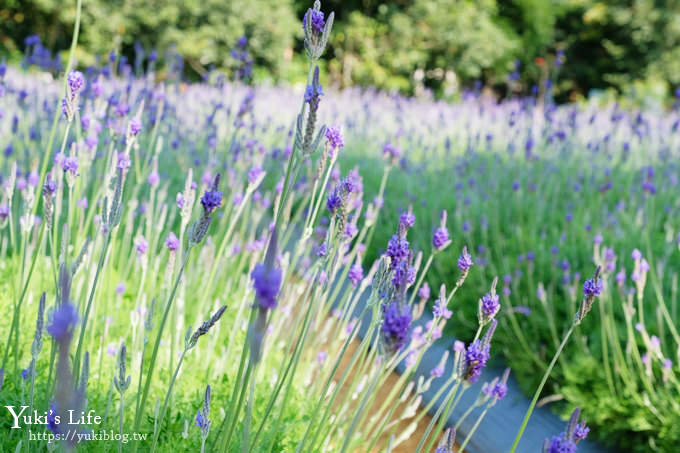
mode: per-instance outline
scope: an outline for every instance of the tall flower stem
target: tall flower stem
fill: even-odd
[[[478,418],[470,431],[467,435],[462,444],[460,446],[458,450],[462,452],[472,437],[485,416],[490,406],[487,403],[487,405],[482,412]]]
[[[282,213],[288,194],[291,177],[291,173],[295,163],[297,147],[294,142],[288,161],[284,179],[284,183],[275,218],[275,230],[280,232],[280,228]],[[310,84],[313,74],[315,61],[310,61],[306,85]],[[305,102],[303,98],[300,110],[300,115],[304,116],[305,108]]]
[[[88,320],[94,298],[94,294],[96,289],[100,274],[103,267],[111,240],[111,233],[110,231],[106,233],[105,241],[100,256],[96,270],[94,280],[90,292],[84,315],[82,320],[78,343],[74,359],[74,376],[79,376],[80,360]]]
[[[240,412],[242,398],[243,388],[242,382],[248,382],[250,371],[250,367],[248,364],[245,379],[243,374],[248,356],[248,332],[240,357],[239,366],[228,406],[231,410],[224,417],[219,429],[211,450],[214,451],[214,445],[222,431],[226,426],[227,432],[219,450],[222,453],[226,452],[235,426],[236,421]],[[249,320],[248,325],[252,325],[255,319],[256,313],[256,309],[251,309],[251,314]]]
[[[333,379],[342,359],[358,328],[360,322],[357,322],[348,336],[329,376],[323,389],[310,419],[314,420],[318,417],[318,413],[324,400]],[[337,388],[342,388],[351,370],[360,356],[361,356],[368,346],[376,326],[372,324],[360,345],[355,352],[350,362],[347,366],[340,380],[337,385]],[[314,430],[309,444],[313,446],[320,431],[337,396],[338,392],[334,392],[322,415],[318,420],[318,428]],[[296,452],[300,453],[305,451],[303,447],[312,432],[313,422],[310,422],[303,438],[297,447]],[[358,319],[362,319],[369,307],[365,307]]]
[[[159,435],[163,424],[164,418],[167,408],[174,386],[177,377],[184,359],[187,349],[185,348],[181,354],[173,375],[169,384],[163,404],[160,413],[157,423],[157,427],[154,431],[154,435],[151,453],[155,452]]]
[[[574,325],[572,325],[567,332],[558,348],[543,377],[536,391],[517,434],[511,448],[510,453],[514,453],[515,452],[532,413],[545,384],[553,368],[566,344],[574,329]]]
[[[119,426],[120,438],[118,444],[118,453],[122,453],[123,449],[122,443],[124,426],[124,393],[121,393],[120,403],[119,422]]]
[[[133,431],[137,432],[141,419],[141,415],[145,407],[149,392],[154,369],[163,332],[174,298],[190,254],[190,247],[185,254],[182,263],[170,294],[166,303],[163,315],[155,341],[153,351],[150,360],[149,367],[146,378],[143,392],[139,407],[135,414],[135,418]],[[137,451],[137,444],[136,442],[133,452]]]
[[[81,18],[82,0],[77,0],[76,11],[73,35],[70,48],[68,60],[65,71],[62,86],[62,97],[66,94],[67,90],[66,89],[68,75],[73,65],[74,56],[79,34]],[[51,158],[51,151],[54,141],[59,118],[61,114],[60,108],[56,108],[49,137],[45,152],[43,158],[40,174],[40,182],[38,187],[42,187],[45,181],[45,177],[47,172],[47,165]],[[35,215],[37,211],[38,203],[37,201],[33,207],[32,215]]]
[[[305,340],[308,330],[310,315],[313,303],[309,303],[308,296],[301,299],[307,307],[303,321],[302,334],[298,336],[291,359],[286,362],[282,362],[281,369],[285,365],[285,369],[278,380],[273,393],[267,405],[264,415],[257,431],[253,439],[250,451],[254,449],[259,436],[263,430],[266,423],[270,422],[269,415],[275,404],[288,375],[290,374],[291,378],[288,382],[283,398],[282,406],[279,411],[279,414],[274,425],[273,432],[276,432],[287,400],[292,381]],[[297,332],[299,321],[297,321],[292,332]],[[288,346],[287,350],[291,349]],[[272,437],[272,444],[274,440]]]
[[[18,320],[23,302],[25,298],[28,286],[29,285],[42,244],[45,228],[45,222],[43,222],[41,227],[36,249],[33,254],[27,277],[24,283],[19,299],[16,304],[12,319],[11,325],[7,340],[5,344],[5,348],[1,369],[5,369],[8,358],[11,341],[13,334],[16,332],[17,339],[19,334],[18,329]],[[18,350],[14,350],[15,356],[18,356]]]
[[[385,366],[383,361],[377,371],[375,371],[375,375],[368,389],[364,394],[360,403],[356,410],[349,429],[345,435],[345,439],[340,453],[345,453],[349,447],[353,436],[358,424],[360,417],[364,412],[368,404],[369,398],[374,397],[374,391]]]
[[[462,396],[462,391],[455,399],[454,396],[456,395],[461,382],[459,379],[446,396],[444,400],[435,413],[427,427],[425,432],[422,437],[417,446],[416,453],[420,452],[433,429],[435,424],[443,413],[447,413],[451,409],[452,403],[456,398],[456,401],[461,394]],[[426,448],[425,451],[431,451]],[[445,403],[448,401],[447,405]]]

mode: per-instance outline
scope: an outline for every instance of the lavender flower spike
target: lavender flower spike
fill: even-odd
[[[478,311],[478,319],[480,325],[484,325],[490,322],[498,312],[500,308],[499,297],[496,293],[497,277],[493,281],[491,287],[490,292],[486,294],[479,300]]]
[[[400,308],[397,302],[393,302],[388,305],[383,305],[383,321],[381,329],[385,347],[388,353],[395,353],[402,349],[405,345],[408,339],[410,333],[412,317],[410,308],[406,305]]]
[[[205,192],[201,199],[201,203],[203,207],[203,214],[201,218],[193,223],[189,231],[189,248],[201,242],[205,236],[211,221],[211,213],[221,204],[222,198],[222,192],[218,189],[220,180],[220,175],[219,172],[216,176],[210,189]]]
[[[227,307],[226,305],[218,309],[216,313],[211,316],[209,320],[205,321],[193,334],[185,346],[187,350],[192,348],[196,345],[199,338],[204,335],[208,333],[211,328],[217,323],[223,314]]]
[[[566,430],[558,435],[553,436],[551,440],[545,439],[543,447],[543,453],[575,453],[577,450],[577,443],[585,438],[588,434],[590,430],[586,425],[584,420],[579,422],[580,411],[577,407],[573,412],[567,425]]]
[[[203,403],[203,407],[197,411],[196,420],[196,424],[201,430],[202,446],[201,451],[204,452],[204,445],[209,433],[211,423],[209,417],[210,413],[211,390],[210,385],[207,385],[206,389]]]
[[[269,311],[277,306],[277,297],[280,287],[282,279],[282,274],[281,269],[275,267],[275,263],[277,251],[277,230],[273,229],[272,236],[267,251],[264,262],[257,265],[251,274],[256,292],[254,309],[258,309],[257,316],[254,321],[249,327],[248,336],[248,340],[250,347],[250,357],[253,363],[257,364],[260,360],[262,345],[267,327],[267,316]]]
[[[277,305],[277,296],[280,288],[282,277],[281,269],[275,267],[277,240],[276,229],[272,234],[272,236],[264,262],[257,265],[251,274],[254,284],[257,305],[261,308],[268,310],[275,308]]]
[[[448,230],[446,226],[447,215],[446,211],[442,211],[441,218],[441,222],[439,227],[435,231],[433,235],[432,242],[434,250],[437,252],[444,250],[452,242],[449,238],[449,234]]]
[[[438,447],[435,451],[435,453],[453,453],[455,445],[456,433],[455,427],[452,426],[445,431],[441,439]]]
[[[57,307],[53,312],[51,316],[51,322],[47,327],[48,332],[56,341],[60,341],[64,340],[72,335],[75,326],[79,320],[77,309],[68,302]]]
[[[78,108],[78,96],[85,84],[85,80],[83,74],[78,71],[71,71],[67,77],[67,95],[62,100],[62,112],[69,123],[72,121]]]
[[[316,0],[312,9],[308,10],[303,18],[304,44],[308,57],[313,61],[318,60],[324,52],[332,27],[334,19],[334,14],[332,11],[324,21],[324,13],[319,10],[321,6],[320,1]]]
[[[583,290],[584,296],[574,319],[574,325],[579,325],[591,309],[595,298],[599,296],[602,290],[602,282],[600,279],[601,267],[598,266],[592,279],[587,280],[584,284],[584,288]]]

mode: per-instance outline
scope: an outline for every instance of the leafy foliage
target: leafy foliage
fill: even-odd
[[[587,94],[594,88],[612,87],[620,91],[638,79],[662,80],[665,91],[680,83],[680,16],[677,5],[651,0],[624,2],[588,0],[567,0],[560,2],[537,0],[406,0],[386,3],[374,1],[329,1],[324,4],[338,16],[337,34],[326,57],[335,82],[342,86],[367,85],[409,93],[419,93],[425,87],[441,95],[453,94],[460,84],[469,84],[479,79],[499,88],[507,84],[514,60],[521,63],[521,83],[512,90],[528,91],[545,76],[534,60],[540,56],[552,61],[557,50],[565,50],[566,60],[554,89],[558,99],[565,100],[573,93]],[[196,77],[211,67],[234,68],[229,53],[239,36],[248,35],[255,62],[256,77],[273,80],[297,80],[301,59],[293,57],[295,50],[301,50],[302,31],[297,21],[311,5],[308,0],[200,1],[165,2],[138,0],[89,0],[83,3],[84,20],[79,58],[81,64],[88,65],[117,47],[130,62],[135,59],[134,43],[138,41],[148,52],[157,46],[161,55],[174,46],[186,60],[187,73]],[[38,32],[52,51],[68,47],[76,3],[53,0],[10,0],[0,10],[3,26],[0,36],[0,53],[20,54],[25,36]]]

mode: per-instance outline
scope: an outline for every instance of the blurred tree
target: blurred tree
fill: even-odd
[[[287,0],[250,0],[246,1],[192,0],[169,2],[162,0],[88,0],[83,2],[83,11],[79,60],[80,64],[88,65],[94,63],[97,56],[103,56],[117,48],[133,62],[135,57],[134,44],[138,41],[148,54],[152,49],[158,49],[161,59],[164,51],[173,46],[185,59],[188,67],[199,74],[210,66],[225,67],[232,66],[230,51],[240,36],[245,35],[249,38],[249,49],[255,60],[255,64],[267,68],[274,79],[280,74],[282,66],[290,57],[294,36],[302,32],[301,27],[293,12],[292,3]],[[11,2],[4,8],[11,17],[21,11],[25,19],[19,24],[15,23],[11,34],[0,37],[1,42],[13,40],[4,46],[9,49],[20,49],[25,36],[38,33],[50,47],[63,49],[67,47],[75,14],[75,2],[58,0],[4,0]]]
[[[567,99],[571,92],[587,94],[591,89],[614,87],[622,93],[642,80],[653,80],[668,87],[680,85],[680,1],[674,0],[397,0],[323,0],[322,10],[336,12],[334,33],[325,56],[333,81],[342,86],[358,84],[411,93],[432,89],[436,94],[451,93],[451,87],[480,80],[501,90],[512,79],[512,90],[530,90],[548,71],[555,79],[552,90],[557,99]],[[196,76],[210,67],[235,68],[230,52],[240,35],[247,35],[256,79],[299,80],[302,50],[300,19],[313,0],[88,0],[83,2],[83,24],[78,57],[80,65],[89,65],[115,48],[134,63],[136,47],[148,53],[157,48],[160,59],[172,45],[185,59],[187,72]],[[57,50],[68,48],[75,11],[75,0],[0,0],[0,54],[20,55],[26,35],[39,34],[48,49]],[[566,60],[558,72],[552,65],[558,48],[564,51]],[[534,63],[537,57],[544,58],[548,66],[540,67]]]
[[[569,0],[565,4],[563,13],[556,21],[556,39],[564,43],[566,50],[567,62],[562,73],[563,77],[573,83],[573,89],[584,93],[593,88],[612,87],[621,88],[639,78],[661,78],[674,85],[680,84],[680,2],[652,0],[604,1]]]

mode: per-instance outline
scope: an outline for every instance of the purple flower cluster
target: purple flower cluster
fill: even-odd
[[[392,283],[395,288],[403,288],[407,287],[412,284],[415,280],[415,269],[408,264],[407,260],[403,260],[398,263],[394,272]]]
[[[481,311],[485,319],[490,319],[494,317],[500,308],[499,297],[497,294],[486,293],[481,299],[480,303],[481,307]]]
[[[407,305],[400,308],[398,303],[393,302],[388,305],[383,305],[383,322],[381,327],[381,331],[386,345],[390,352],[395,352],[401,350],[405,345],[409,337],[411,326],[412,316],[410,308]]]
[[[460,270],[466,273],[474,264],[470,255],[467,251],[467,247],[463,247],[463,249],[457,261],[457,265]]]
[[[68,156],[63,159],[62,164],[62,169],[66,172],[71,173],[69,174],[75,175],[77,174],[78,166],[78,161],[76,157],[74,156]]]
[[[72,333],[75,326],[78,322],[79,318],[77,309],[69,303],[58,306],[52,313],[50,323],[47,327],[47,332],[57,341],[63,340],[69,337]]]
[[[130,119],[128,126],[129,134],[132,136],[136,136],[141,132],[142,128],[142,123],[140,119],[136,117]]]
[[[335,127],[329,127],[326,129],[325,136],[328,143],[333,150],[338,149],[344,147],[344,138],[339,128]]]
[[[407,229],[413,227],[416,219],[414,214],[412,213],[410,209],[408,211],[404,212],[400,215],[399,226],[400,229]]]
[[[469,383],[475,383],[479,378],[483,369],[490,357],[490,349],[489,345],[485,345],[479,340],[474,340],[467,348],[465,352],[465,365],[466,369],[465,378]]]
[[[325,23],[324,12],[320,11],[309,9],[305,14],[303,18],[303,29],[307,29],[307,22],[309,19],[310,14],[311,16],[311,26],[313,33],[318,35],[322,34],[324,29]]]
[[[488,384],[483,386],[483,392],[492,397],[495,397],[499,401],[505,397],[507,393],[507,384],[501,381],[497,381],[492,385]]]
[[[419,297],[426,300],[430,298],[430,288],[427,282],[425,282],[420,288],[418,291],[418,297]]]
[[[348,273],[348,277],[352,283],[353,287],[356,288],[363,278],[363,270],[362,266],[358,263],[356,263],[350,268]]]
[[[445,299],[440,297],[435,302],[433,309],[433,315],[436,317],[443,317],[444,319],[448,319],[452,316],[452,312],[447,308]]]
[[[173,252],[177,251],[179,247],[179,240],[176,235],[172,232],[170,232],[165,240],[165,244],[170,251]]]
[[[384,155],[392,160],[396,160],[400,158],[402,154],[402,153],[401,149],[391,143],[388,143],[384,145],[383,150]]]
[[[393,269],[397,266],[399,262],[406,259],[409,255],[409,243],[406,239],[401,237],[397,234],[394,234],[388,243],[387,249],[385,253],[391,260],[391,265]]]
[[[577,450],[577,443],[586,438],[590,430],[586,425],[585,421],[579,421],[580,411],[577,407],[573,412],[568,423],[566,431],[552,437],[549,442],[546,438],[543,449],[543,453],[575,453]]]
[[[601,279],[589,279],[584,282],[583,289],[583,293],[585,297],[590,298],[596,297],[600,295],[603,288],[603,284]]]
[[[304,101],[314,108],[317,106],[321,96],[324,94],[322,85],[320,83],[318,84],[307,85],[304,96]]]
[[[548,453],[574,453],[577,451],[577,447],[575,443],[571,440],[567,439],[563,433],[557,436],[553,436],[550,442],[548,449]]]
[[[435,250],[439,250],[443,249],[449,240],[449,233],[446,227],[440,227],[435,230],[432,239],[432,243]]]
[[[212,190],[207,190],[201,198],[200,202],[203,207],[205,212],[208,213],[212,212],[215,209],[220,206],[222,199],[222,192],[216,188]]]
[[[280,268],[270,268],[265,264],[261,263],[256,266],[251,274],[251,278],[253,279],[257,302],[261,308],[268,309],[274,309],[277,305],[277,296],[281,285],[282,277],[282,273]]]
[[[80,92],[84,86],[85,80],[83,74],[79,71],[71,71],[67,77],[67,82],[69,89],[71,100],[73,101]]]

